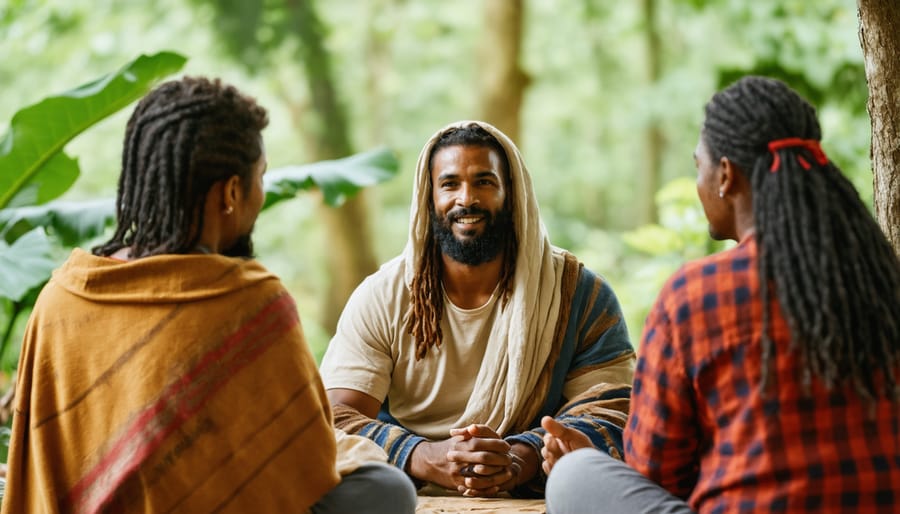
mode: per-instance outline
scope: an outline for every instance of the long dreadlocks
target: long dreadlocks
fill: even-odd
[[[817,145],[822,133],[813,107],[781,81],[759,77],[746,77],[716,94],[707,105],[702,135],[714,162],[726,156],[750,177],[756,237],[760,248],[759,271],[763,304],[763,375],[765,384],[776,350],[769,334],[771,302],[769,289],[773,286],[792,335],[788,351],[798,351],[804,366],[804,384],[814,375],[828,387],[853,385],[863,397],[871,399],[882,395],[897,400],[900,396],[895,370],[900,362],[900,262],[855,190],[834,163],[828,161]],[[769,144],[786,138],[790,144]]]
[[[443,310],[443,290],[441,282],[441,272],[442,268],[441,249],[429,225],[426,241],[426,246],[418,271],[412,281],[410,289],[410,306],[407,315],[407,330],[416,342],[416,359],[420,360],[425,356],[429,348],[434,345],[440,346],[442,339],[441,323]],[[452,146],[478,146],[491,148],[498,153],[505,171],[506,190],[512,192],[509,161],[505,150],[498,140],[483,128],[475,124],[463,127],[453,128],[442,134],[429,151],[427,171],[431,172],[433,158],[440,149]],[[503,265],[499,285],[499,292],[503,308],[507,305],[511,291],[518,245],[514,229],[506,239],[503,250]],[[515,205],[511,194],[507,194],[505,209],[512,213]],[[420,194],[432,194],[430,189]]]
[[[140,101],[127,124],[124,144],[122,170],[118,186],[116,209],[118,225],[114,234],[108,242],[93,249],[96,255],[109,255],[124,247],[130,247],[132,257],[168,253],[187,253],[193,250],[203,230],[205,197],[214,183],[238,174],[245,190],[249,190],[251,172],[262,153],[261,131],[268,123],[266,111],[251,98],[244,96],[234,87],[204,78],[186,77],[180,80],[163,83]]]

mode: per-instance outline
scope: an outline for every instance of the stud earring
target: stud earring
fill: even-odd
[[[720,190],[719,193],[719,198],[724,198],[724,192]]]
[[[233,212],[233,206],[231,206],[229,205],[224,211],[226,215],[231,215]]]

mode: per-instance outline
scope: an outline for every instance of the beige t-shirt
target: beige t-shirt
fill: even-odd
[[[408,292],[403,280],[403,259],[397,258],[385,264],[378,272],[363,281],[348,301],[322,362],[320,370],[326,389],[343,388],[361,391],[382,402],[387,397],[391,415],[405,427],[415,433],[431,439],[446,439],[465,410],[483,359],[491,328],[498,311],[497,293],[484,305],[473,309],[462,309],[453,305],[445,294],[442,321],[443,340],[440,347],[432,347],[421,361],[415,361],[415,343],[403,322],[409,303]]]

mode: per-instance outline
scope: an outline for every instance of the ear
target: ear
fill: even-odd
[[[729,194],[735,186],[740,172],[736,164],[729,160],[726,156],[721,157],[717,171],[719,197],[723,197]]]
[[[229,214],[239,205],[243,195],[243,191],[240,177],[237,175],[233,175],[223,182],[222,195],[222,210]]]

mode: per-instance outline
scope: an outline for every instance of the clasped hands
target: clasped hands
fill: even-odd
[[[487,425],[474,424],[463,428],[451,429],[449,439],[437,442],[423,442],[416,447],[410,460],[410,472],[414,477],[434,483],[449,489],[455,489],[466,496],[494,496],[530,479],[536,470],[537,453],[526,445],[510,445]],[[526,460],[530,457],[532,461],[531,467]]]

